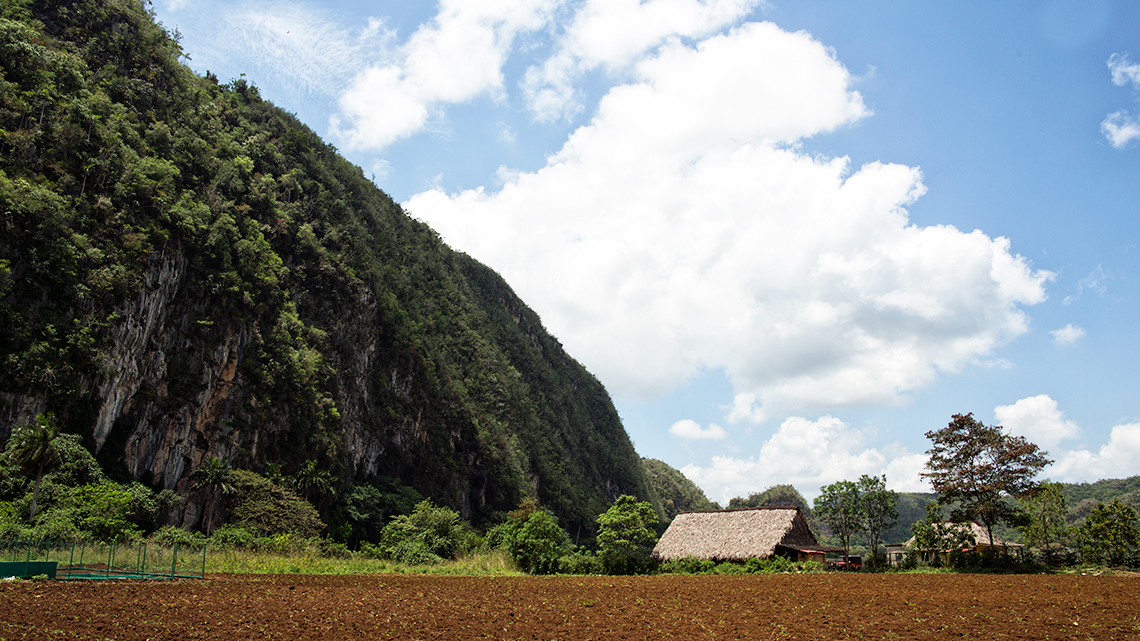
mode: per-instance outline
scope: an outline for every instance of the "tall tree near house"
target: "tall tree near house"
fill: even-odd
[[[857,483],[860,499],[860,504],[863,520],[863,528],[872,551],[872,558],[877,561],[879,557],[878,545],[880,541],[882,533],[896,524],[899,516],[898,507],[898,496],[896,492],[887,489],[885,475],[877,477],[863,474]]]
[[[947,427],[925,434],[933,442],[923,476],[929,479],[932,487],[939,495],[938,502],[943,505],[960,504],[951,516],[952,520],[979,520],[985,528],[991,547],[993,543],[993,527],[1000,522],[1017,522],[1016,510],[1006,501],[1007,497],[1022,497],[1038,485],[1033,480],[1041,470],[1052,462],[1040,448],[1023,437],[1009,435],[999,426],[986,426],[969,414],[955,414]]]
[[[844,559],[847,564],[851,537],[863,528],[863,516],[858,483],[843,480],[821,487],[821,494],[814,500],[813,511],[816,518],[828,525],[832,532],[840,541],[844,550]]]
[[[657,538],[652,529],[658,518],[649,502],[639,501],[633,495],[622,495],[615,500],[608,510],[597,517],[599,527],[597,537],[599,552],[607,571],[612,574],[632,574],[638,572],[649,557]]]
[[[12,432],[6,450],[6,454],[10,461],[15,464],[26,474],[35,471],[35,478],[29,518],[34,519],[43,473],[60,463],[61,458],[60,451],[55,441],[61,430],[53,422],[50,415],[40,414],[36,416],[35,424],[19,426]]]
[[[1019,508],[1022,524],[1019,528],[1029,546],[1045,551],[1053,550],[1069,537],[1066,522],[1068,510],[1061,483],[1045,480],[1025,496],[1019,499]]]

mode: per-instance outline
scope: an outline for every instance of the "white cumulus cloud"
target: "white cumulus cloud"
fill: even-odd
[[[1027,260],[1011,252],[1009,240],[943,226],[911,225],[905,207],[926,192],[918,168],[876,162],[852,169],[847,158],[812,157],[798,151],[797,141],[856,123],[870,114],[834,52],[803,32],[788,33],[769,23],[750,23],[691,46],[673,40],[634,66],[634,81],[615,87],[603,98],[589,125],[579,128],[538,172],[499,172],[508,178],[498,193],[477,189],[451,194],[432,189],[404,203],[411,213],[439,230],[449,243],[497,269],[543,317],[549,328],[620,397],[645,398],[662,395],[703,368],[725,368],[737,395],[731,414],[737,420],[757,422],[779,410],[819,411],[834,406],[899,402],[905,393],[981,358],[1028,327],[1021,306],[1042,302],[1050,273],[1033,269]]]
[[[1070,323],[1060,329],[1049,331],[1054,338],[1055,344],[1063,346],[1072,345],[1080,341],[1086,335],[1086,331],[1082,328],[1075,324]]]
[[[519,33],[536,30],[548,22],[557,0],[522,1],[518,0],[442,0],[438,14],[429,22],[423,25],[394,53],[391,60],[370,66],[355,76],[339,98],[340,114],[330,119],[330,130],[350,149],[381,149],[395,141],[422,130],[442,105],[460,103],[484,94],[501,95],[503,82],[502,68]]]
[[[1081,433],[1080,427],[1072,421],[1065,419],[1064,413],[1059,410],[1057,402],[1049,396],[1044,394],[1021,399],[1011,405],[998,406],[993,410],[997,421],[1013,435],[1021,436],[1049,451],[1055,451],[1062,440],[1078,438]]]
[[[1063,441],[1082,438],[1082,429],[1074,421],[1067,419],[1055,400],[1046,394],[1022,399],[1011,405],[995,407],[996,420],[1012,434],[1025,437],[1049,452],[1049,458],[1056,461],[1040,475],[1066,482],[1092,482],[1103,479],[1129,477],[1140,473],[1140,423],[1120,424],[1112,428],[1107,442],[1097,450],[1085,449],[1062,449],[1060,445]]]
[[[1140,137],[1140,119],[1131,115],[1125,110],[1119,110],[1106,117],[1101,126],[1102,131],[1112,146],[1119,149],[1126,147],[1134,140]],[[1110,70],[1113,83],[1118,86],[1123,86],[1131,84],[1134,89],[1140,89],[1140,64],[1134,63],[1126,53],[1114,53],[1109,57],[1107,64]]]
[[[777,484],[792,484],[808,498],[816,497],[820,487],[839,480],[856,479],[863,474],[875,475],[886,474],[889,488],[904,491],[928,491],[928,487],[919,476],[925,463],[926,456],[908,452],[894,445],[886,451],[866,447],[868,435],[833,416],[824,416],[815,421],[800,417],[789,417],[764,444],[757,456],[744,459],[725,456],[714,456],[710,467],[687,465],[680,471],[723,504],[733,497],[761,491]]]
[[[575,81],[586,71],[599,67],[614,71],[624,69],[670,38],[707,36],[734,22],[762,3],[758,0],[587,0],[578,6],[570,22],[558,39],[555,53],[543,63],[528,68],[522,84],[528,105],[538,119],[547,121],[577,113],[582,108],[576,97]]]
[[[1107,64],[1111,72],[1113,83],[1118,86],[1124,86],[1131,83],[1134,87],[1140,87],[1140,63],[1134,63],[1128,54],[1114,53],[1108,59]]]
[[[1061,452],[1055,458],[1056,462],[1048,472],[1052,478],[1066,482],[1086,482],[1114,478],[1125,478],[1140,474],[1140,422],[1114,426],[1111,431],[1108,442],[1095,452],[1086,449]]]
[[[1119,110],[1109,115],[1101,124],[1102,131],[1112,146],[1119,149],[1123,149],[1132,141],[1140,137],[1140,120],[1132,116],[1125,110]]]
[[[683,419],[676,422],[669,428],[668,433],[673,436],[685,439],[696,440],[721,440],[727,437],[727,434],[723,428],[715,424],[710,424],[707,428],[703,428],[700,424],[690,419]]]

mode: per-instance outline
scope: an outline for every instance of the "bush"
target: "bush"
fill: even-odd
[[[340,528],[341,538],[353,544],[365,541],[376,541],[391,516],[410,513],[423,498],[415,489],[403,485],[396,479],[377,477],[365,483],[351,487],[345,494],[343,502],[334,513],[334,521]]]
[[[444,558],[433,552],[431,547],[421,539],[413,538],[407,538],[385,549],[385,558],[408,565],[431,565],[441,562]]]
[[[179,547],[188,547],[194,549],[201,549],[206,543],[208,539],[202,534],[198,532],[191,532],[176,526],[166,526],[153,533],[150,537],[150,541],[158,545],[172,548],[176,545]]]
[[[119,487],[131,497],[127,506],[127,517],[129,521],[145,531],[151,531],[165,522],[172,507],[182,500],[172,490],[166,489],[156,493],[147,486],[137,482],[133,482]]]
[[[689,575],[694,574],[707,574],[712,573],[716,565],[714,561],[689,556],[682,558],[660,563],[659,570],[660,573]]]
[[[715,565],[712,570],[712,574],[727,575],[731,575],[748,574],[752,572],[743,563],[726,561]]]
[[[31,530],[19,519],[15,505],[10,502],[0,502],[0,541],[14,541],[27,539]]]
[[[813,573],[826,571],[826,566],[822,563],[811,561],[794,561],[789,558],[781,556],[776,556],[766,559],[751,558],[744,564],[749,573],[769,574],[782,573]]]
[[[265,537],[291,532],[303,538],[316,537],[325,527],[314,507],[292,491],[271,482],[258,474],[247,470],[233,470],[231,474],[236,491],[228,511],[228,522],[245,528]]]
[[[991,548],[987,548],[981,551],[956,550],[950,551],[949,566],[955,569],[962,570],[1009,570],[1015,565],[1016,559],[1011,555],[1003,551],[997,551]]]
[[[580,552],[564,556],[559,559],[559,564],[558,571],[561,574],[578,575],[598,575],[603,574],[605,570],[603,562],[601,558],[593,554]]]
[[[43,515],[28,533],[30,539],[40,541],[63,541],[75,539],[81,534],[74,525],[71,513],[66,510],[54,510]]]
[[[360,546],[359,555],[369,559],[380,560],[387,558],[384,548],[378,545],[368,542],[363,542]]]
[[[352,554],[346,544],[326,538],[315,539],[318,554],[322,557],[341,559],[351,558]]]
[[[379,545],[384,551],[381,556],[401,562],[415,564],[435,562],[443,558],[453,558],[459,553],[465,551],[472,542],[471,534],[455,511],[449,508],[434,506],[428,498],[417,505],[411,514],[397,516],[382,530]],[[424,559],[415,561],[407,559]]]
[[[306,539],[298,536],[290,532],[282,532],[271,536],[259,537],[256,542],[256,549],[261,552],[274,554],[287,555],[295,552],[304,547]]]
[[[208,543],[211,548],[224,550],[239,549],[255,549],[259,543],[259,538],[255,532],[243,527],[227,524],[215,530],[208,538]]]
[[[716,574],[727,575],[750,574],[803,573],[825,572],[825,565],[815,562],[796,562],[786,557],[776,556],[771,558],[750,558],[743,562],[726,561],[718,563],[693,557],[687,557],[661,563],[658,571],[663,574]]]
[[[132,539],[138,535],[138,529],[128,518],[131,514],[132,494],[116,484],[109,482],[97,484],[88,484],[73,489],[71,499],[73,507],[74,521],[79,530],[97,540],[108,542]]]
[[[520,568],[530,574],[553,574],[559,571],[559,559],[568,554],[570,549],[569,535],[559,527],[554,516],[544,509],[540,508],[534,499],[527,499],[520,505],[520,509],[512,512],[508,521],[497,526],[488,532],[486,543],[488,547],[505,549]]]

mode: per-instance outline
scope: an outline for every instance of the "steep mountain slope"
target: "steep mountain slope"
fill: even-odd
[[[678,470],[657,459],[643,458],[641,460],[653,491],[661,502],[667,520],[671,521],[679,512],[721,509],[718,504],[709,500],[703,491]]]
[[[603,386],[566,352],[496,273],[442,243],[437,234],[405,212],[293,116],[264,101],[247,82],[199,78],[178,62],[180,48],[137,0],[18,0],[0,6],[0,361],[0,439],[38,412],[52,411],[68,431],[82,435],[110,473],[187,494],[189,475],[210,456],[257,472],[276,462],[292,473],[310,459],[338,474],[342,486],[374,477],[392,478],[477,519],[514,507],[524,494],[534,494],[560,516],[564,525],[592,532],[594,518],[619,494],[652,495],[637,456]],[[187,526],[197,525],[202,507],[189,498],[179,518]]]

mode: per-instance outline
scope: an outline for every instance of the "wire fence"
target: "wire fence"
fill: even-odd
[[[0,578],[14,577],[29,579],[42,577],[61,580],[128,580],[205,578],[206,549],[181,548],[176,544],[170,547],[149,544],[145,541],[121,543],[109,543],[85,540],[60,541],[0,540]]]

